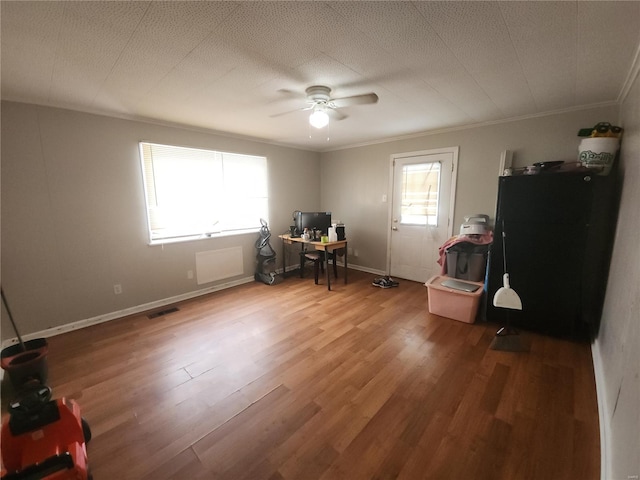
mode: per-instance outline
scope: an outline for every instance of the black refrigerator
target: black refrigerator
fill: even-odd
[[[522,299],[523,311],[512,310],[508,312],[512,326],[555,336],[587,339],[597,334],[604,298],[617,212],[616,179],[614,175],[600,176],[586,171],[500,177],[495,222],[494,241],[490,248],[486,281],[487,295],[485,319],[503,325],[508,311],[492,306],[493,295],[503,284],[503,227],[505,232],[506,266],[511,286]]]

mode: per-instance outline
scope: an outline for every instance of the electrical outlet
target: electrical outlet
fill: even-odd
[[[382,196],[382,201],[383,203],[387,202],[387,196],[388,195],[384,194]]]
[[[187,278],[189,279],[193,279],[194,277],[193,270],[188,270],[187,273]]]
[[[353,254],[356,257],[360,256],[359,255],[359,253],[357,249],[354,249]]]
[[[122,293],[122,286],[120,284],[115,284],[113,287],[114,291],[115,292],[113,293],[117,295]]]

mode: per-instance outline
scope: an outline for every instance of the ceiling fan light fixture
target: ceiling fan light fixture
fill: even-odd
[[[311,114],[309,118],[309,122],[314,128],[320,129],[328,125],[329,121],[329,117],[327,113],[323,107],[316,106]]]

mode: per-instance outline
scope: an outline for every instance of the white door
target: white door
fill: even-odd
[[[391,159],[391,181],[392,199],[390,210],[388,270],[391,276],[425,283],[432,276],[440,273],[441,266],[437,264],[439,247],[453,235],[453,214],[457,168],[458,147],[395,155]]]

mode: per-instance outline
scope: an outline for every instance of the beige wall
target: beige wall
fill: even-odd
[[[319,154],[214,134],[15,103],[2,102],[2,283],[8,296],[14,316],[24,334],[106,314],[200,289],[193,280],[186,279],[186,271],[194,268],[194,253],[241,244],[245,253],[245,276],[253,275],[256,234],[154,247],[147,246],[137,142],[143,140],[266,155],[269,159],[272,233],[287,230],[292,210],[329,210],[346,224],[351,246],[359,250],[359,257],[349,261],[374,272],[386,269],[387,206],[380,198],[388,192],[389,160],[391,154],[454,146],[460,147],[454,233],[467,213],[494,213],[497,188],[496,176],[501,151],[514,150],[516,167],[539,161],[576,158],[577,129],[619,117],[616,107],[607,107],[436,134]],[[622,148],[622,169],[624,181],[618,227],[600,336],[596,341],[594,358],[609,455],[606,478],[625,479],[639,473],[640,430],[639,355],[640,260],[638,250],[640,187],[640,89],[638,80],[623,106],[621,121],[626,130]],[[2,339],[14,337],[6,317],[2,316]],[[112,294],[115,282],[123,285],[123,295]]]
[[[386,271],[387,260],[388,203],[381,202],[383,193],[389,196],[390,155],[400,153],[459,146],[457,189],[453,234],[457,233],[465,215],[483,213],[494,217],[496,204],[498,170],[502,150],[514,151],[514,166],[525,166],[536,162],[557,160],[576,161],[579,139],[576,134],[580,128],[591,126],[600,121],[614,121],[619,116],[617,107],[602,107],[592,109],[498,124],[427,135],[373,145],[322,153],[322,209],[331,211],[335,217],[345,222],[351,248],[358,250],[359,257],[350,256],[349,263],[374,271]]]
[[[636,478],[640,473],[640,290],[640,251],[638,247],[640,228],[640,80],[636,79],[634,86],[619,112],[615,107],[598,108],[483,127],[422,136],[409,139],[331,152],[322,153],[322,206],[345,222],[351,248],[359,250],[359,258],[350,257],[350,262],[372,271],[386,271],[388,204],[381,201],[383,193],[389,195],[390,155],[399,153],[455,146],[460,146],[458,180],[454,224],[455,234],[464,216],[471,213],[487,213],[494,217],[497,188],[496,176],[501,152],[506,149],[514,151],[514,166],[523,166],[545,160],[572,160],[576,158],[578,141],[576,134],[579,128],[590,126],[600,121],[616,122],[625,128],[621,151],[620,169],[623,180],[619,217],[600,333],[594,344],[594,359],[603,436],[603,479],[610,480]]]
[[[603,478],[626,480],[640,476],[640,250],[638,246],[640,237],[640,78],[638,76],[621,109],[620,125],[626,128],[621,146],[621,158],[620,169],[623,179],[623,185],[614,247],[600,332],[594,346],[594,361],[598,383],[600,407],[602,411],[603,429],[606,439],[608,461]]]
[[[244,275],[230,281],[253,276],[256,234],[148,247],[138,153],[139,140],[265,155],[269,158],[270,226],[274,234],[287,230],[292,210],[327,210],[346,223],[350,244],[360,254],[349,262],[371,272],[382,272],[386,269],[387,206],[380,198],[388,193],[389,159],[391,154],[459,145],[460,150],[454,233],[466,213],[494,213],[497,184],[497,171],[501,151],[512,149],[516,165],[525,165],[535,161],[575,158],[578,128],[617,116],[616,108],[609,107],[416,137],[320,154],[205,132],[10,102],[2,102],[2,282],[15,317],[24,335],[63,325],[107,315],[197,291],[210,285],[199,286],[185,274],[194,268],[194,254],[199,251],[242,245],[244,250]],[[3,315],[2,340],[15,336]],[[113,284],[122,284],[123,294],[114,296]],[[275,239],[279,265],[282,261],[278,243]]]
[[[187,279],[187,270],[195,270],[195,252],[242,245],[244,254],[244,274],[230,281],[253,276],[257,233],[161,246],[148,246],[145,210],[138,147],[139,140],[268,156],[270,227],[275,236],[287,229],[294,209],[317,210],[320,205],[319,176],[319,154],[247,140],[184,129],[9,102],[2,102],[2,242],[2,283],[14,317],[23,335],[193,292],[228,280],[198,286],[195,279]],[[16,336],[3,314],[2,340]],[[122,284],[123,294],[114,295],[113,284]],[[271,243],[279,251],[277,238]]]

